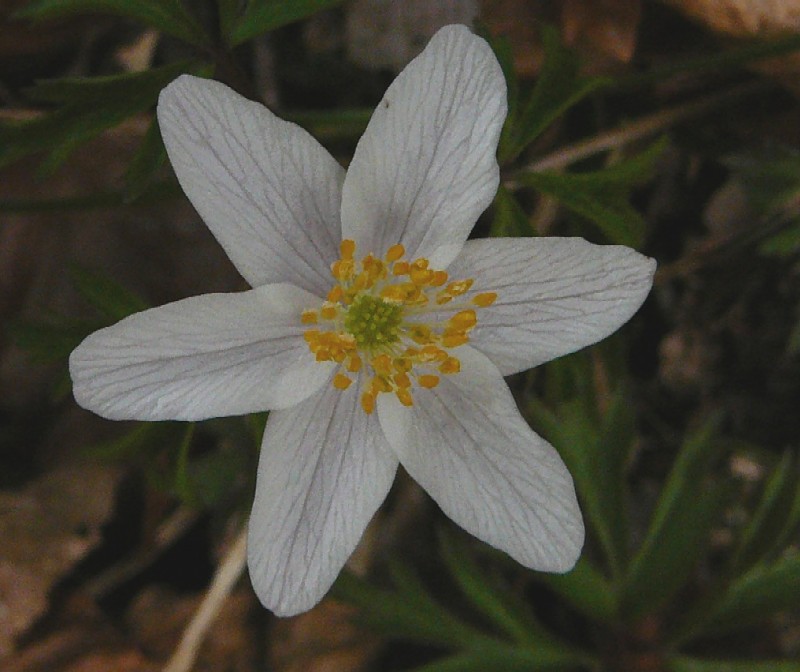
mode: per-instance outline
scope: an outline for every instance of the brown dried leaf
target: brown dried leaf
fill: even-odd
[[[257,663],[259,638],[253,625],[252,613],[259,608],[250,586],[243,587],[229,595],[204,639],[193,668],[193,672],[247,672],[258,668]],[[130,628],[142,649],[155,659],[165,661],[172,655],[188,623],[197,610],[203,598],[201,594],[182,596],[162,587],[151,587],[142,592],[132,603],[126,617]]]
[[[633,56],[637,44],[638,28],[641,12],[641,0],[594,0],[590,2],[583,0],[564,0],[561,15],[563,36],[566,44],[586,48],[593,52],[593,63],[597,57],[605,61],[616,61],[627,64]]]
[[[700,21],[715,31],[737,37],[772,36],[797,32],[800,28],[800,1],[796,0],[665,0],[689,16]]]
[[[688,16],[702,23],[716,32],[738,38],[774,38],[783,37],[800,32],[800,0],[665,0]],[[797,78],[800,73],[800,55],[794,54],[788,56],[760,62],[755,69],[777,80],[787,88],[800,96],[800,85]]]
[[[109,467],[84,465],[59,469],[45,475],[22,490],[15,492],[0,492],[0,538],[4,540],[0,552],[0,643],[0,658],[13,651],[15,638],[33,623],[47,609],[49,592],[54,584],[68,573],[101,539],[101,527],[112,512],[117,473]]]
[[[274,625],[270,655],[271,668],[278,672],[358,672],[365,669],[376,653],[379,642],[374,636],[370,636],[350,622],[355,610],[347,605],[328,599],[309,612],[293,618],[280,620]]]

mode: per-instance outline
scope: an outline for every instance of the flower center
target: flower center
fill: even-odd
[[[381,260],[368,253],[361,261],[354,260],[355,244],[351,239],[341,242],[341,258],[332,264],[331,271],[336,281],[321,308],[302,311],[302,324],[315,325],[305,332],[304,338],[318,361],[333,361],[341,365],[333,380],[333,387],[347,390],[356,375],[364,369],[370,379],[362,392],[361,405],[366,414],[373,413],[377,396],[381,393],[394,393],[405,406],[413,405],[412,387],[433,388],[439,384],[441,375],[453,375],[460,371],[460,361],[450,351],[469,341],[469,333],[477,323],[476,308],[490,306],[497,298],[496,292],[487,292],[465,297],[473,283],[472,279],[450,281],[446,271],[430,269],[428,259],[406,260],[403,245],[393,245]]]
[[[380,298],[367,294],[363,294],[354,298],[344,317],[344,327],[347,333],[351,334],[355,340],[357,347],[364,349],[374,349],[379,346],[390,345],[399,341],[403,314],[401,306],[395,303],[390,303]]]

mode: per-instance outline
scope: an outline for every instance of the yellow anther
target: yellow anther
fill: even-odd
[[[370,386],[370,390],[376,395],[383,392],[391,392],[393,388],[390,382],[384,378],[377,376],[372,379]]]
[[[398,357],[393,360],[392,364],[396,370],[402,373],[406,373],[412,370],[413,366],[413,363],[410,358],[406,357]]]
[[[316,311],[312,310],[304,310],[301,315],[301,324],[316,324],[318,320],[318,316]]]
[[[416,379],[421,387],[430,389],[435,387],[439,384],[440,380],[439,376],[427,374],[423,374],[425,375],[421,375]]]
[[[443,374],[447,375],[456,373],[460,372],[461,365],[460,364],[460,360],[454,357],[448,356],[446,360],[439,365],[438,370]]]
[[[403,372],[399,372],[394,375],[392,379],[396,386],[402,388],[407,388],[411,386],[411,381],[407,373]]]
[[[432,329],[426,325],[415,324],[408,329],[408,335],[413,341],[421,345],[429,344],[432,340]]]
[[[446,290],[442,290],[436,294],[436,301],[437,305],[443,305],[447,303],[452,300],[453,296]]]
[[[391,263],[399,260],[403,257],[405,253],[405,247],[401,244],[397,244],[392,246],[388,249],[386,254],[385,259],[387,263]]]
[[[348,371],[354,373],[360,371],[362,366],[362,362],[360,357],[355,353],[351,353],[347,361],[346,367]]]
[[[434,274],[434,272],[426,268],[418,268],[412,265],[410,272],[410,280],[416,285],[425,285],[429,284]]]
[[[447,353],[440,348],[434,345],[425,345],[420,351],[418,355],[419,361],[426,363],[445,360],[447,357]]]
[[[404,405],[408,407],[413,406],[413,399],[411,394],[408,388],[398,388],[394,391],[399,401]]]
[[[324,303],[320,310],[320,315],[325,319],[329,320],[334,319],[337,315],[338,311],[336,305],[328,303]]]
[[[332,303],[338,303],[342,301],[344,294],[343,290],[341,286],[337,284],[330,290],[327,296],[327,300]]]
[[[424,258],[418,258],[411,263],[411,266],[413,269],[422,270],[428,269],[429,265],[429,261]]]
[[[468,309],[460,311],[451,317],[448,323],[454,328],[459,330],[470,329],[477,323],[477,316],[475,311],[471,309]]]
[[[467,279],[463,280],[457,281],[451,283],[446,286],[446,291],[453,296],[457,296],[462,294],[469,290],[472,285],[474,281],[471,279]]]
[[[406,275],[410,272],[410,264],[405,261],[398,261],[393,264],[392,271],[393,275],[397,276]]]
[[[374,411],[376,394],[371,391],[367,391],[362,394],[361,399],[361,404],[362,408],[366,414],[370,414]]]
[[[469,341],[469,337],[464,332],[455,332],[453,333],[447,334],[442,337],[442,343],[445,347],[450,348],[457,347],[465,344]]]
[[[439,287],[445,284],[449,277],[447,272],[440,270],[435,270],[429,283],[432,287]]]
[[[482,293],[476,295],[472,298],[472,302],[476,305],[480,307],[487,307],[493,304],[497,298],[497,293],[493,292],[488,292]]]
[[[355,267],[354,263],[352,259],[341,259],[334,262],[331,266],[331,272],[334,278],[340,281],[346,281],[350,279],[354,273]]]
[[[381,289],[380,297],[389,301],[400,303],[404,303],[408,293],[406,288],[402,285],[390,285]]]
[[[304,334],[304,340],[311,345],[317,342],[320,336],[321,332],[318,330],[307,330]]]
[[[340,245],[341,258],[344,260],[352,260],[355,251],[356,245],[354,240],[348,239],[343,239]]]
[[[380,354],[372,359],[370,363],[375,372],[381,375],[389,375],[392,371],[392,362],[390,357],[386,354]]]
[[[336,389],[343,390],[347,389],[351,384],[352,380],[345,375],[341,373],[337,373],[334,377],[333,381],[333,385]]]

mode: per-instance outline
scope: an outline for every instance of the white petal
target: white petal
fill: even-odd
[[[591,244],[581,238],[512,238],[468,241],[460,255],[447,270],[452,278],[475,278],[469,297],[479,292],[496,291],[499,297],[491,307],[477,309],[478,325],[470,334],[470,343],[490,357],[505,376],[527,369],[590,345],[608,336],[629,320],[638,309],[650,291],[656,266],[655,261],[627,247]]]
[[[344,171],[320,144],[300,127],[278,118],[261,105],[246,99],[219,82],[182,75],[161,92],[158,107],[159,126],[171,161],[182,188],[244,278],[253,286],[279,282],[288,282],[322,295],[331,287],[329,264],[338,258],[340,237],[340,199]]]
[[[499,136],[506,113],[506,84],[500,67],[488,44],[463,26],[448,26],[439,31],[420,55],[406,67],[388,89],[358,145],[345,180],[342,201],[343,238],[354,238],[359,249],[382,256],[388,247],[400,241],[411,258],[423,253],[434,267],[444,267],[456,256],[481,212],[491,203],[499,182],[499,171],[495,156]]]
[[[252,583],[262,603],[279,616],[289,616],[310,609],[324,596],[358,542],[367,524],[386,496],[396,472],[397,461],[386,443],[375,415],[367,416],[359,405],[359,385],[355,383],[344,392],[327,385],[309,399],[290,409],[272,412],[267,423],[259,466],[255,499],[249,525],[248,564]]]
[[[511,393],[494,365],[483,355],[467,345],[457,350],[462,363],[461,373],[443,377],[439,386],[431,390],[416,390],[413,408],[402,407],[393,395],[381,394],[378,400],[378,413],[386,436],[406,470],[432,497],[446,514],[471,534],[506,552],[525,566],[544,571],[566,571],[574,565],[583,543],[584,531],[571,477],[556,451],[532,431],[519,414]]]
[[[316,362],[302,336],[306,326],[300,324],[300,313],[305,308],[318,306],[322,301],[301,288],[285,285],[269,285],[245,292],[232,294],[211,294],[190,298],[135,314],[86,338],[69,358],[75,398],[81,406],[110,419],[165,420],[198,420],[213,417],[243,414],[290,406],[308,397],[330,378],[333,364]]]

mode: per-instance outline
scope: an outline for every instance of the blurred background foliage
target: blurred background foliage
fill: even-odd
[[[249,507],[264,416],[204,422],[109,425],[73,408],[65,363],[69,352],[90,332],[143,308],[195,292],[243,288],[187,204],[171,172],[152,112],[160,90],[181,72],[217,78],[307,128],[346,164],[375,102],[396,72],[442,23],[473,18],[500,58],[509,86],[509,114],[498,153],[504,179],[494,203],[475,229],[478,236],[579,235],[596,242],[629,245],[659,259],[654,293],[632,322],[604,343],[509,379],[524,417],[559,450],[575,480],[588,528],[587,546],[575,570],[562,576],[532,573],[453,528],[403,474],[328,601],[305,616],[277,623],[258,606],[245,583],[232,595],[197,669],[482,670],[667,670],[675,672],[800,671],[800,459],[798,455],[800,316],[800,166],[797,82],[800,32],[785,4],[762,3],[730,24],[730,2],[545,2],[382,3],[334,0],[40,0],[4,4],[4,30],[44,31],[37,57],[7,37],[2,52],[4,110],[0,118],[0,208],[4,271],[0,307],[6,326],[0,370],[0,459],[5,496],[0,592],[17,617],[0,616],[0,670],[159,669]],[[52,473],[65,468],[86,495],[106,498],[64,522],[42,493]],[[53,525],[27,530],[25,552],[13,549],[24,501]],[[33,558],[78,547],[44,573]],[[101,488],[88,475],[89,464],[106,465]],[[56,644],[69,628],[76,648]]]

